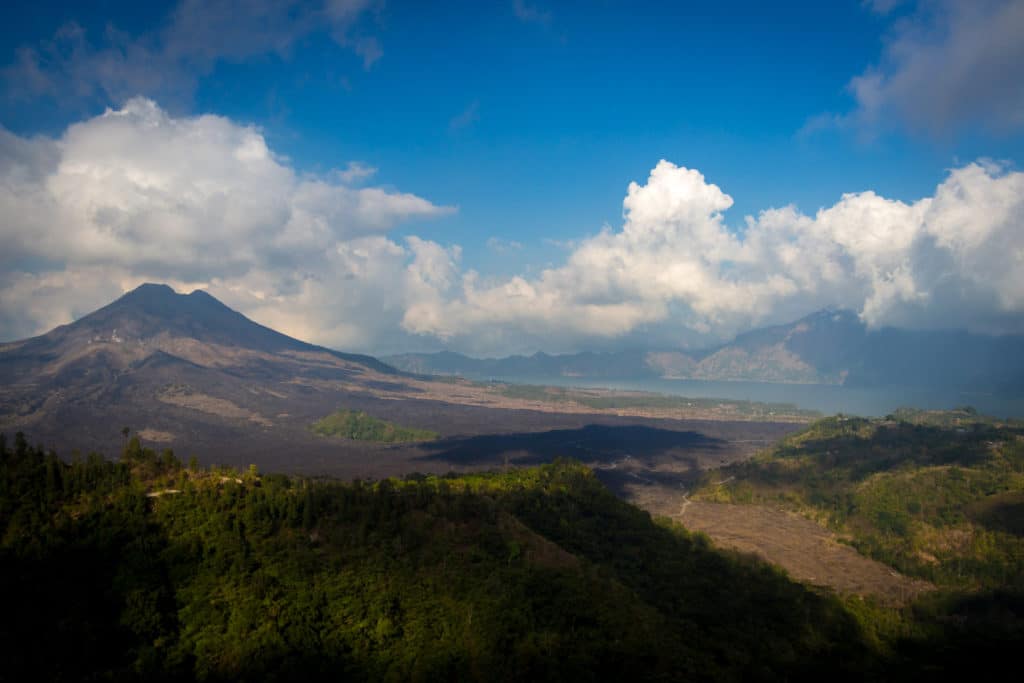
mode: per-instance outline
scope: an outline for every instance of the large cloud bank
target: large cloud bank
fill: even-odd
[[[411,194],[349,184],[365,179],[371,170],[357,164],[324,177],[302,176],[269,149],[260,131],[214,115],[174,119],[151,101],[139,98],[100,116],[69,127],[59,139],[21,138],[0,129],[0,236],[5,247],[0,255],[0,337],[9,338],[37,332],[83,314],[142,281],[167,281],[182,288],[203,286],[266,323],[303,337],[344,346],[368,346],[399,324],[404,293],[399,289],[392,301],[385,295],[419,243],[409,248],[385,236],[398,223],[441,216],[454,211]]]
[[[867,192],[844,195],[838,203],[809,217],[790,207],[763,211],[740,231],[729,230],[722,216],[734,200],[698,172],[661,160],[644,185],[632,183],[625,199],[622,231],[604,231],[579,243],[563,266],[546,270],[534,279],[517,278],[483,287],[474,271],[457,278],[453,268],[437,281],[452,284],[432,297],[411,306],[402,322],[409,330],[457,340],[467,334],[490,335],[495,345],[510,330],[539,340],[556,336],[570,343],[574,337],[621,336],[642,332],[659,337],[694,330],[725,336],[757,324],[789,320],[820,307],[835,305],[857,309],[868,324],[919,327],[966,327],[989,332],[1021,332],[1024,307],[1024,174],[977,162],[952,171],[933,196],[908,204]]]
[[[270,149],[260,131],[217,116],[173,118],[148,99],[135,99],[120,108],[69,127],[59,138],[22,138],[0,130],[0,340],[28,336],[86,313],[143,281],[166,281],[182,289],[202,286],[257,320],[297,336],[334,347],[379,352],[441,344],[477,353],[585,348],[615,344],[671,345],[696,338],[724,338],[755,325],[786,321],[831,304],[855,309],[872,326],[962,327],[991,332],[1024,332],[1024,174],[981,161],[952,170],[932,195],[909,204],[866,192],[847,195],[811,217],[791,206],[763,211],[737,231],[724,218],[734,200],[695,170],[660,161],[644,184],[632,183],[624,200],[623,226],[577,240],[563,263],[533,276],[498,280],[462,266],[460,248],[414,237],[398,240],[389,234],[395,226],[444,216],[454,210],[414,195],[365,185],[373,171],[357,163],[325,176],[303,176]]]

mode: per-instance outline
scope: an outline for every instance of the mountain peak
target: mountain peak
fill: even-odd
[[[154,283],[150,282],[148,283],[144,283],[138,286],[128,294],[144,292],[156,292],[175,293],[175,290],[165,283]]]
[[[113,316],[128,316],[134,318],[144,317],[162,320],[168,322],[192,317],[201,312],[203,302],[188,295],[180,294],[167,284],[145,283],[128,292],[107,306],[94,313],[84,317],[82,322],[98,315],[101,319]],[[222,307],[227,311],[231,310],[217,302]]]
[[[178,295],[168,284],[157,283],[144,283],[123,295],[120,300],[152,300],[167,299]]]
[[[308,350],[314,347],[253,322],[203,290],[196,290],[188,294],[180,294],[167,284],[145,283],[128,292],[113,302],[58,331],[59,336],[83,336],[88,339],[99,338],[115,338],[143,343],[158,337],[165,338],[190,339],[197,342],[272,352],[286,349]]]

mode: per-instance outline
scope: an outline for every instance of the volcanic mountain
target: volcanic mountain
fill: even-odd
[[[340,353],[297,340],[255,323],[200,289],[182,296],[166,285],[144,284],[110,304],[68,325],[63,325],[39,337],[0,346],[0,380],[7,384],[51,378],[66,381],[97,371],[122,372],[171,357],[201,366],[270,371],[283,362],[290,373],[296,370],[295,364],[309,364],[322,369],[323,364],[350,371],[370,370],[385,374],[396,374],[395,370],[371,357]]]
[[[250,320],[201,290],[182,295],[165,285],[144,284],[103,308],[38,337],[0,345],[0,431],[23,429],[48,444],[78,443],[114,452],[122,423],[155,445],[187,442],[193,449],[260,434],[267,443],[288,443],[312,421],[329,413],[341,404],[360,406],[383,389],[406,389],[407,376],[369,356],[342,353],[299,341]]]

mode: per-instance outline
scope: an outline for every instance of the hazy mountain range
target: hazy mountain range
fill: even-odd
[[[479,359],[448,351],[430,354],[407,354],[384,357],[383,361],[403,371],[426,374],[457,375],[472,378],[521,378],[535,381],[544,377],[577,377],[583,379],[637,379],[650,378],[793,383],[838,384],[850,386],[919,386],[1012,392],[1024,385],[1024,337],[979,335],[957,330],[917,331],[889,328],[870,330],[852,311],[828,309],[817,312],[792,323],[757,329],[738,336],[724,345],[696,351],[664,350],[641,350],[601,353],[588,352],[559,355],[544,354]]]

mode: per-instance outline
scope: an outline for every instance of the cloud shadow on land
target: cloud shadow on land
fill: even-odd
[[[611,463],[629,457],[650,466],[654,460],[669,457],[681,461],[692,461],[694,456],[687,451],[715,451],[723,448],[726,442],[697,432],[668,430],[638,425],[616,426],[591,424],[577,429],[566,429],[527,433],[497,434],[449,438],[422,445],[424,449],[433,452],[420,459],[434,461],[442,461],[465,466],[503,463],[506,457],[515,464],[528,465],[549,462],[559,457],[573,458],[590,465]]]

